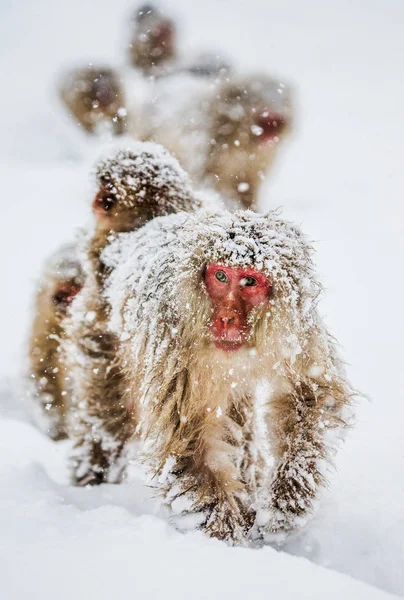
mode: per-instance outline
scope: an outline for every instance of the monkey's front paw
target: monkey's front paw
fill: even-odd
[[[35,406],[32,415],[33,420],[43,433],[53,440],[58,441],[68,438],[65,414],[64,416],[59,406],[55,406],[50,402],[45,402],[40,406]]]
[[[308,517],[311,513],[317,487],[314,476],[309,472],[284,464],[278,471],[272,483],[269,500],[266,506],[258,512],[254,526],[250,532],[250,539],[280,543],[293,531],[300,529],[306,525]]]
[[[293,516],[278,511],[272,507],[271,507],[257,511],[256,519],[254,524],[249,533],[249,538],[251,541],[260,543],[265,542],[281,545],[295,528],[297,526]]]
[[[271,499],[266,508],[260,510],[257,513],[255,524],[250,533],[250,538],[256,540],[261,540],[279,543],[283,542],[292,531],[300,529],[306,525],[308,516],[311,512],[313,496],[312,491],[305,489],[297,482],[293,480],[289,480],[287,486],[284,481],[276,483],[273,488]]]
[[[105,468],[98,465],[89,465],[85,460],[83,463],[75,465],[72,470],[72,483],[77,486],[98,485],[102,483],[120,483],[124,477],[124,467],[120,464],[118,462],[111,467]]]
[[[83,487],[89,485],[91,486],[98,485],[106,481],[105,476],[104,469],[103,469],[97,465],[91,465],[86,461],[80,462],[74,461],[72,468],[72,473],[71,478],[73,485]]]
[[[220,501],[210,500],[204,503],[194,499],[189,493],[187,496],[181,495],[170,502],[170,506],[174,516],[173,518],[174,524],[183,531],[188,531],[192,529],[199,529],[211,537],[225,541],[231,544],[240,544],[246,542],[248,532],[254,521],[255,513],[240,506],[236,503],[232,505],[228,500]]]
[[[246,542],[248,532],[254,521],[255,513],[235,504],[233,505],[227,501],[212,504],[204,508],[203,513],[205,516],[204,522],[200,525],[200,529],[210,536],[227,542],[231,544],[241,544]]]
[[[274,511],[280,513],[288,521],[294,520],[305,515],[311,511],[313,500],[316,494],[317,488],[316,474],[293,463],[292,465],[286,464],[281,467],[273,481],[271,488],[270,500],[269,504]]]
[[[127,463],[126,453],[121,452],[121,446],[117,445],[113,453],[109,447],[108,451],[104,450],[101,441],[80,442],[74,449],[70,460],[73,484],[79,486],[94,485],[98,485],[102,483],[120,483],[124,476]]]
[[[108,462],[101,450],[101,445],[97,442],[95,443],[81,443],[75,447],[70,458],[71,475],[72,483],[77,486],[98,485],[106,481],[108,469]]]
[[[60,441],[68,438],[68,436],[64,420],[55,421],[49,424],[47,431],[48,436],[54,441]]]

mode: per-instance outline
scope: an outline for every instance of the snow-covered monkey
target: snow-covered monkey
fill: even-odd
[[[123,86],[118,73],[110,67],[90,64],[86,67],[72,69],[62,75],[57,89],[61,100],[66,107],[72,119],[88,133],[93,134],[106,132],[116,135],[124,134],[126,125],[126,113]]]
[[[66,422],[68,383],[61,359],[60,348],[60,343],[64,336],[64,323],[71,303],[76,294],[81,290],[84,281],[83,274],[74,243],[62,247],[47,261],[39,283],[34,309],[34,318],[29,343],[29,394],[33,403],[32,407],[35,419],[40,427],[51,439],[58,440],[67,437]]]
[[[106,284],[110,330],[119,342],[112,367],[122,376],[121,413],[125,420],[125,439],[137,431],[143,439],[146,459],[172,509],[200,514],[200,527],[211,536],[239,542],[252,530],[256,510],[259,514],[253,530],[264,536],[267,532],[294,529],[310,513],[324,479],[323,460],[331,458],[334,447],[326,434],[345,425],[343,410],[350,403],[352,392],[326,329],[316,309],[319,287],[314,277],[310,247],[299,229],[272,213],[262,217],[250,212],[227,213],[198,212],[194,214],[180,214],[156,219],[136,232],[121,235],[101,255],[111,272]],[[111,394],[98,389],[98,405],[89,402],[87,382],[79,399],[79,421],[87,425],[76,451],[80,453],[79,469],[88,470],[93,460],[89,445],[97,432],[99,447],[107,458],[123,452],[122,424],[111,409]],[[269,443],[276,464],[268,476]],[[74,380],[83,380],[83,367],[76,369]],[[92,375],[88,384],[95,389]],[[81,312],[84,322],[87,306]]]
[[[150,4],[146,4],[137,9],[132,19],[132,26],[131,39],[129,45],[129,56],[131,64],[146,75],[156,75],[164,73],[164,71],[176,57],[176,27],[174,21],[166,16],[157,8]]]
[[[117,354],[119,340],[108,328],[108,309],[104,295],[104,288],[110,269],[102,259],[102,252],[114,233],[137,229],[155,217],[181,211],[191,211],[200,207],[201,203],[191,188],[188,177],[166,150],[154,143],[133,143],[128,149],[115,150],[99,162],[97,168],[98,191],[93,202],[93,208],[96,215],[96,227],[84,250],[83,263],[85,283],[81,293],[74,301],[71,312],[71,319],[66,322],[67,339],[62,343],[69,378],[72,383],[72,420],[71,435],[75,443],[75,453],[73,461],[73,481],[80,485],[93,484],[119,479],[119,473],[114,470],[126,440],[132,435],[133,427],[124,400],[126,386]]]
[[[237,202],[239,206],[256,208],[259,188],[268,173],[277,154],[279,145],[291,135],[294,123],[293,93],[290,86],[277,79],[262,75],[247,76],[228,74],[209,79],[186,73],[178,73],[155,81],[151,101],[145,104],[142,139],[149,139],[162,144],[173,153],[195,182],[213,187],[226,197]]]
[[[111,234],[136,229],[155,216],[163,215],[180,210],[188,210],[200,204],[193,197],[185,174],[174,160],[160,147],[153,144],[132,143],[127,147],[113,148],[108,155],[98,162],[95,169],[94,196],[92,202],[95,224],[86,260],[91,273],[86,290],[90,287],[94,296],[90,301],[97,306],[98,321],[86,327],[91,331],[96,327],[102,328],[103,312],[98,311],[100,291],[106,272],[105,267],[99,257]],[[46,433],[55,440],[66,437],[71,378],[66,370],[64,355],[60,348],[66,334],[66,326],[71,303],[83,286],[85,275],[78,254],[76,245],[69,245],[61,248],[50,258],[39,282],[29,349],[30,371],[30,393],[37,422]]]

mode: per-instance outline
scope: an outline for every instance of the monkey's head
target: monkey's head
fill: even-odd
[[[166,215],[184,210],[189,211],[195,210],[200,204],[191,187],[188,175],[182,169],[179,164],[162,146],[152,143],[134,142],[127,148],[114,149],[110,155],[100,160],[96,166],[96,175],[97,191],[92,204],[93,211],[95,215],[98,229],[102,231],[113,231],[118,232],[129,231],[141,226],[156,216]]]
[[[213,130],[216,144],[224,144],[233,145],[241,149],[246,147],[251,149],[273,147],[286,135],[292,124],[292,114],[291,89],[283,83],[265,76],[260,77],[234,77],[223,83],[219,89],[214,108],[215,116]]]
[[[152,71],[154,67],[158,67],[174,58],[176,53],[176,30],[175,23],[170,19],[165,16],[156,8],[151,5],[147,4],[138,9],[133,19],[133,31],[131,41],[129,45],[129,52],[132,65],[142,70],[146,73]]]
[[[204,282],[210,301],[212,309],[212,315],[210,323],[210,329],[215,347],[227,352],[238,350],[247,343],[250,337],[250,317],[253,311],[257,306],[261,310],[268,308],[272,285],[270,277],[252,267],[234,267],[223,264],[209,263],[204,274]]]
[[[77,123],[91,134],[107,131],[117,135],[124,133],[126,112],[122,87],[116,72],[109,68],[90,65],[88,67],[72,70],[62,78],[59,90],[60,97]]]
[[[211,128],[210,132],[211,148],[208,163],[208,170],[218,178],[222,188],[230,188],[238,193],[242,199],[250,195],[253,189],[264,176],[278,144],[290,133],[292,127],[293,113],[290,88],[285,84],[265,76],[248,77],[234,76],[221,84],[212,106]],[[242,203],[247,206],[251,203],[247,201]]]
[[[315,324],[315,302],[319,289],[313,277],[310,246],[299,229],[273,213],[258,215],[250,211],[210,213],[202,211],[193,215],[180,214],[155,220],[136,232],[123,235],[104,252],[106,262],[114,269],[109,284],[112,329],[133,341],[132,347],[138,358],[144,352],[149,365],[165,361],[175,369],[207,351],[214,361],[229,361],[258,356],[274,363],[286,359],[292,363],[304,350],[308,331]]]

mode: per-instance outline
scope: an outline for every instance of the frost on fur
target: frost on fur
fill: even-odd
[[[225,74],[204,78],[190,72],[182,72],[155,81],[144,109],[142,137],[161,143],[175,155],[194,181],[215,188],[223,195],[230,207],[234,204],[248,208],[257,205],[258,191],[262,181],[270,170],[280,143],[289,136],[293,128],[294,113],[291,87],[278,80],[262,75],[249,76]]]
[[[152,143],[133,142],[126,147],[114,147],[98,161],[95,169],[97,182],[101,185],[110,185],[119,200],[129,208],[135,205],[150,204],[165,205],[164,214],[185,209],[189,199],[193,194],[188,176],[175,159],[162,146]]]
[[[310,244],[299,229],[273,213],[262,216],[247,211],[235,213],[202,211],[193,215],[182,214],[156,219],[139,231],[122,235],[105,250],[102,257],[112,271],[105,291],[110,307],[110,328],[120,339],[120,354],[133,405],[139,408],[139,428],[147,442],[145,452],[148,462],[157,474],[165,473],[167,499],[171,502],[185,495],[193,511],[205,513],[205,531],[225,539],[237,539],[250,528],[254,510],[263,508],[268,519],[258,527],[258,534],[299,527],[311,512],[324,478],[323,462],[332,459],[334,445],[327,434],[345,427],[343,410],[351,401],[352,391],[346,380],[333,343],[317,310],[320,287],[315,278]],[[203,281],[204,270],[210,262],[237,267],[253,267],[264,272],[273,282],[273,293],[264,311],[258,307],[251,315],[251,330],[248,347],[229,354],[213,349],[209,329],[211,309]],[[260,411],[255,388],[263,379],[269,384],[264,410]],[[268,473],[268,453],[265,449],[265,436],[275,460],[273,469]],[[168,459],[177,458],[170,475],[166,473]]]
[[[108,308],[104,295],[104,286],[111,269],[103,259],[102,250],[119,232],[136,230],[152,218],[182,210],[193,211],[200,207],[201,201],[193,192],[188,177],[173,157],[162,147],[151,143],[133,143],[125,147],[112,147],[97,163],[95,170],[97,189],[93,204],[96,221],[94,231],[88,235],[81,250],[85,281],[83,290],[72,306],[70,317],[66,324],[67,336],[63,346],[63,352],[72,382],[72,404],[70,432],[74,442],[74,450],[71,462],[73,480],[77,485],[96,484],[106,481],[119,481],[123,475],[126,446],[135,429],[135,410],[127,398],[127,387],[119,360],[119,341],[108,325]]]
[[[53,439],[61,439],[67,436],[66,418],[69,390],[69,386],[61,356],[61,345],[64,335],[64,324],[71,301],[83,286],[83,271],[77,255],[76,244],[68,244],[61,247],[47,262],[41,278],[34,308],[35,314],[30,338],[29,355],[30,368],[28,393],[30,397],[34,420],[39,427]]]

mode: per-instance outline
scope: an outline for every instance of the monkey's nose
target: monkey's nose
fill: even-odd
[[[226,328],[230,325],[234,324],[235,320],[234,316],[230,317],[221,317],[221,321],[224,327],[225,328]]]

